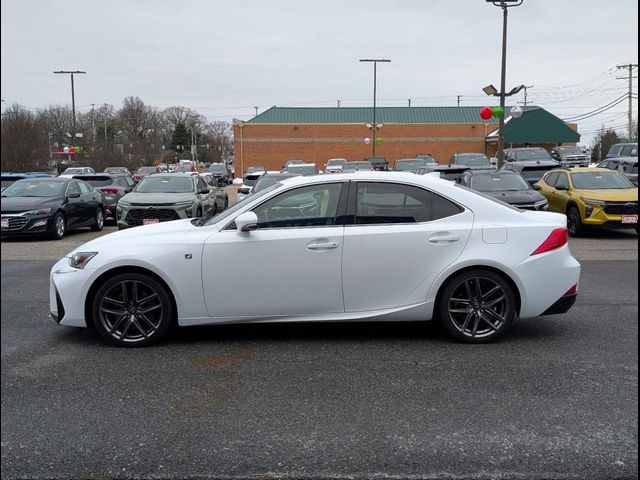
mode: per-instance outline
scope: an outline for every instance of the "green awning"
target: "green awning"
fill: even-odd
[[[516,144],[545,144],[578,143],[580,140],[580,135],[560,119],[542,108],[536,108],[524,111],[520,118],[509,118],[504,127],[504,139],[505,143]],[[497,137],[497,131],[493,131],[486,139],[490,141]]]

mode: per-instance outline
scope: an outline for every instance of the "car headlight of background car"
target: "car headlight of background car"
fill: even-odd
[[[545,199],[541,200],[540,200],[534,203],[534,206],[536,210],[547,210],[548,208],[548,201]]]
[[[176,203],[174,207],[178,210],[185,210],[187,217],[191,217],[193,214],[193,210],[194,204],[192,201],[191,201]]]
[[[50,208],[44,208],[40,209],[36,209],[25,212],[26,215],[44,215],[48,214],[53,210]]]
[[[93,257],[97,255],[98,252],[79,252],[72,255],[69,259],[69,266],[78,269],[83,269],[86,265]]]
[[[592,213],[594,208],[596,207],[603,208],[606,204],[606,202],[599,200],[582,197],[581,196],[581,200],[584,202],[585,206],[585,211],[586,217],[589,217]]]

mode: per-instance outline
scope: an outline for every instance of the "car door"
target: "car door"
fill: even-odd
[[[82,210],[81,217],[78,224],[85,225],[92,225],[96,216],[96,211],[99,203],[97,199],[96,191],[87,183],[79,180],[78,185],[81,195],[80,197]]]
[[[341,212],[346,201],[342,182],[309,185],[291,189],[269,199],[252,209],[258,219],[258,229],[250,232],[238,232],[233,223],[224,230],[209,237],[203,245],[202,275],[207,311],[211,317],[243,317],[290,316],[339,313],[344,312],[341,272],[344,227]]]
[[[570,188],[568,176],[565,172],[558,172],[558,176],[554,187],[553,196],[553,200],[554,204],[553,211],[565,213],[569,197],[569,188]]]
[[[67,228],[78,226],[82,218],[84,207],[82,203],[81,193],[77,181],[72,181],[67,186],[65,197],[65,211],[67,226]]]
[[[388,182],[353,182],[350,191],[344,238],[343,264],[343,286],[346,312],[353,312],[385,309],[425,302],[428,290],[435,278],[462,253],[470,235],[473,223],[473,213],[451,201],[422,187]]]

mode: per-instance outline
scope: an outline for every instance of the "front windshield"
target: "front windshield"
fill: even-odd
[[[253,193],[259,192],[275,184],[279,181],[277,177],[270,177],[266,176],[268,177],[263,177],[258,180],[255,184],[253,189]]]
[[[226,173],[226,168],[224,165],[220,164],[215,164],[210,166],[209,171],[215,173]]]
[[[173,176],[162,176],[158,177],[146,177],[140,181],[134,190],[137,193],[189,193],[194,191],[193,182],[191,177]]]
[[[489,166],[490,163],[487,157],[483,155],[460,155],[455,158],[454,162],[455,164],[464,165],[472,167],[477,166]]]
[[[603,189],[621,189],[636,188],[626,177],[616,172],[576,172],[571,175],[573,186],[576,189],[596,190]]]
[[[475,175],[471,177],[470,184],[471,188],[476,190],[485,192],[498,191],[516,191],[529,190],[530,188],[528,183],[519,175]]]
[[[82,168],[68,168],[62,173],[65,174],[79,174],[84,173],[84,169]]]
[[[346,160],[344,159],[332,159],[327,162],[327,167],[332,166],[344,165],[346,162]]]
[[[62,182],[32,182],[23,180],[15,182],[2,191],[2,197],[55,197],[61,195],[65,184]]]
[[[142,173],[149,174],[156,173],[156,168],[154,167],[141,167],[138,171],[138,173]]]
[[[248,202],[252,202],[256,199],[260,198],[265,195],[274,190],[282,185],[281,183],[277,183],[265,189],[246,197],[242,200],[231,207],[224,210],[216,215],[210,218],[204,225],[212,225],[222,221],[236,214],[238,210],[242,209],[246,204]]]
[[[534,160],[552,160],[551,156],[546,150],[542,149],[533,149],[529,150],[525,150],[514,152],[514,158],[519,161]]]
[[[308,175],[312,175],[317,173],[315,165],[291,165],[287,167],[287,172],[295,174]]]
[[[551,166],[553,167],[540,167],[522,168],[521,174],[525,179],[531,182],[536,182],[542,178],[545,173],[557,167]]]
[[[403,171],[414,170],[418,168],[426,165],[426,162],[422,159],[410,159],[408,160],[398,160],[395,162],[394,169],[396,171]]]
[[[559,147],[556,149],[560,154],[565,155],[583,155],[583,151],[576,147]]]

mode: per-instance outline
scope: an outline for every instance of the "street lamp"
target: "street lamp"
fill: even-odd
[[[379,62],[388,63],[392,61],[388,59],[360,59],[359,62],[370,62],[374,64],[374,78],[373,101],[373,119],[371,124],[372,134],[372,156],[375,157],[376,139],[376,130],[382,126],[376,123],[376,89],[377,63]]]
[[[74,74],[86,74],[86,71],[54,71],[53,74],[70,74],[71,78],[72,105],[72,113],[73,123],[72,134],[73,142],[75,142],[76,128],[76,119],[75,106],[74,83]]]
[[[502,8],[503,12],[502,48],[501,73],[501,86],[499,94],[500,98],[500,107],[504,112],[505,102],[506,64],[507,27],[508,8],[518,6],[522,4],[524,0],[485,0],[486,2]],[[497,154],[498,168],[501,168],[504,160],[504,115],[499,117],[499,128]],[[486,90],[485,93],[490,94]]]

